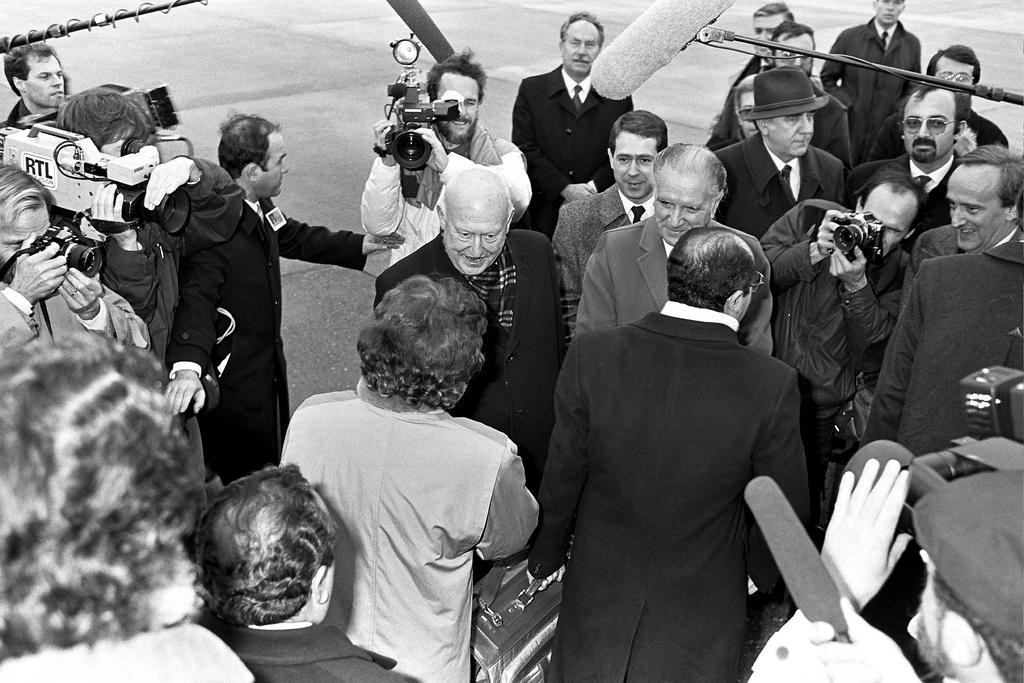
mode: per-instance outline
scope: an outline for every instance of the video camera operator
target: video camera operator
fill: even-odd
[[[502,177],[510,189],[514,211],[513,220],[519,219],[528,207],[531,197],[530,181],[526,173],[525,158],[516,146],[507,140],[494,137],[478,120],[479,107],[483,100],[486,75],[481,65],[473,59],[473,53],[467,49],[433,65],[427,76],[427,93],[431,101],[453,100],[458,102],[459,114],[456,120],[440,120],[427,127],[416,128],[414,132],[431,148],[425,166],[418,170],[404,170],[388,150],[389,134],[393,134],[394,123],[386,119],[374,123],[375,151],[380,157],[374,161],[363,191],[361,203],[362,226],[367,233],[380,237],[393,236],[398,246],[390,253],[390,266],[438,236],[440,220],[435,209],[445,185],[459,173],[476,165],[492,166]],[[403,173],[414,173],[418,186],[415,197],[403,197]]]
[[[150,342],[144,322],[137,317],[128,302],[102,284],[95,273],[101,255],[66,230],[51,227],[49,193],[34,177],[12,166],[0,166],[0,301],[0,352],[18,348],[38,338],[53,340],[83,329],[116,339],[126,344],[146,348]]]
[[[151,213],[127,222],[123,217],[124,195],[115,183],[106,184],[95,194],[88,222],[107,237],[104,247],[106,263],[101,275],[103,283],[125,297],[149,328],[153,351],[163,360],[179,297],[178,268],[182,256],[230,239],[242,213],[244,193],[216,163],[180,156],[157,165],[148,179],[144,203],[146,209],[154,209],[166,198],[182,188],[189,203],[187,223],[173,234]],[[100,87],[75,95],[61,107],[56,123],[57,128],[89,137],[104,154],[120,157],[152,138],[153,126],[140,107],[121,91]]]
[[[814,504],[821,497],[837,416],[861,388],[860,403],[868,407],[889,336],[896,325],[906,257],[898,245],[908,237],[924,196],[906,171],[889,167],[878,172],[859,190],[855,214],[832,202],[810,199],[797,205],[771,226],[760,241],[771,264],[771,285],[776,298],[772,329],[775,337],[775,355],[799,371],[801,395],[801,425],[811,487],[812,524],[826,521]],[[832,497],[826,493],[824,503]]]

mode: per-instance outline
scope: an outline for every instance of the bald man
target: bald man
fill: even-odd
[[[446,193],[438,207],[442,230],[436,238],[383,272],[376,280],[376,305],[385,293],[411,275],[455,278],[476,293],[486,303],[488,328],[483,341],[484,364],[450,414],[464,416],[504,432],[516,444],[524,465],[528,488],[536,495],[546,459],[548,442],[554,422],[553,394],[564,351],[563,323],[560,311],[559,286],[551,244],[541,233],[519,230],[508,232],[514,208],[505,181],[494,171],[482,167],[464,171],[446,186]]]

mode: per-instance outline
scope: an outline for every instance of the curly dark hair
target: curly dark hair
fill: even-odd
[[[280,126],[256,115],[236,114],[231,115],[220,127],[220,140],[218,148],[219,165],[226,170],[233,179],[240,177],[243,170],[249,163],[254,163],[264,170],[266,169],[270,133],[280,132]]]
[[[427,78],[428,96],[433,100],[438,98],[439,81],[444,74],[449,73],[473,79],[478,84],[478,102],[482,102],[484,98],[484,93],[487,77],[480,63],[474,60],[474,52],[468,48],[461,52],[453,54],[433,66],[428,73]]]
[[[316,570],[333,564],[335,534],[333,521],[295,464],[279,467],[271,466],[233,482],[219,492],[201,519],[196,540],[196,561],[200,568],[204,597],[210,609],[221,619],[236,626],[265,625],[283,622],[301,610],[308,600]]]
[[[182,541],[193,528],[200,504],[201,482],[192,478],[182,464],[188,451],[176,418],[171,414],[162,390],[164,371],[155,356],[94,335],[81,334],[48,346],[40,345],[7,354],[0,362],[0,660],[96,642],[123,640],[163,625],[157,612],[167,607],[170,594],[184,600],[174,620],[183,618],[195,608],[194,571]]]
[[[434,280],[426,276],[412,276],[387,293],[375,309],[375,320],[361,331],[357,343],[363,379],[372,391],[383,397],[397,396],[411,406],[450,409],[458,402],[471,378],[483,365],[482,335],[486,328],[485,306],[481,299],[466,286],[451,278]]]

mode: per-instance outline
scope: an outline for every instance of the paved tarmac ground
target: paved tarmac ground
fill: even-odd
[[[200,157],[216,158],[217,127],[230,111],[258,113],[284,125],[289,171],[278,203],[287,214],[308,222],[360,231],[359,198],[373,156],[371,124],[383,115],[386,87],[401,71],[391,57],[389,42],[408,36],[408,31],[384,0],[210,0],[207,6],[197,4],[119,22],[116,28],[98,28],[53,41],[75,92],[110,81],[140,87],[168,83],[183,122],[178,131],[192,140]],[[542,1],[421,0],[456,50],[471,46],[490,75],[480,118],[495,134],[510,135],[511,109],[520,79],[558,65],[558,26],[569,13],[585,6],[605,22],[609,41],[650,4],[636,0]],[[354,340],[371,311],[373,275],[291,261],[284,263],[284,328],[293,408],[312,393],[353,388],[360,374]],[[1024,82],[1020,3],[1015,0],[908,0],[903,24],[921,39],[925,61],[937,49],[959,41],[973,46],[983,63],[983,82],[1019,92]],[[654,76],[633,96],[637,107],[655,111],[669,122],[671,140],[702,143],[731,81],[748,57],[695,43]],[[0,37],[118,10],[115,0],[1,0]],[[815,28],[819,50],[827,51],[842,28],[868,21],[873,12],[869,0],[790,0],[796,19]],[[1018,153],[1024,143],[1023,108],[975,99],[975,109],[1000,125]],[[750,16],[762,0],[740,0],[717,22],[720,27],[750,36]],[[15,100],[12,92],[0,93],[0,110],[5,114]],[[374,258],[366,270],[377,273],[384,261]],[[426,69],[433,63],[426,53],[420,63]]]

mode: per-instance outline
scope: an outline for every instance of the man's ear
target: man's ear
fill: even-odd
[[[319,604],[327,604],[330,602],[333,586],[333,574],[328,566],[322,565],[316,571],[313,578],[311,587],[313,600]]]
[[[259,165],[254,162],[250,162],[243,167],[241,175],[247,182],[254,182],[264,170]]]
[[[723,310],[726,314],[736,316],[735,314],[741,312],[743,309],[743,299],[747,295],[745,290],[737,290],[727,299]]]
[[[25,79],[23,79],[16,77],[12,77],[12,81],[19,94],[19,98],[23,90],[23,86],[25,82]]]
[[[612,149],[608,149],[607,152],[608,156],[609,164],[613,169],[614,167],[614,152]]]

